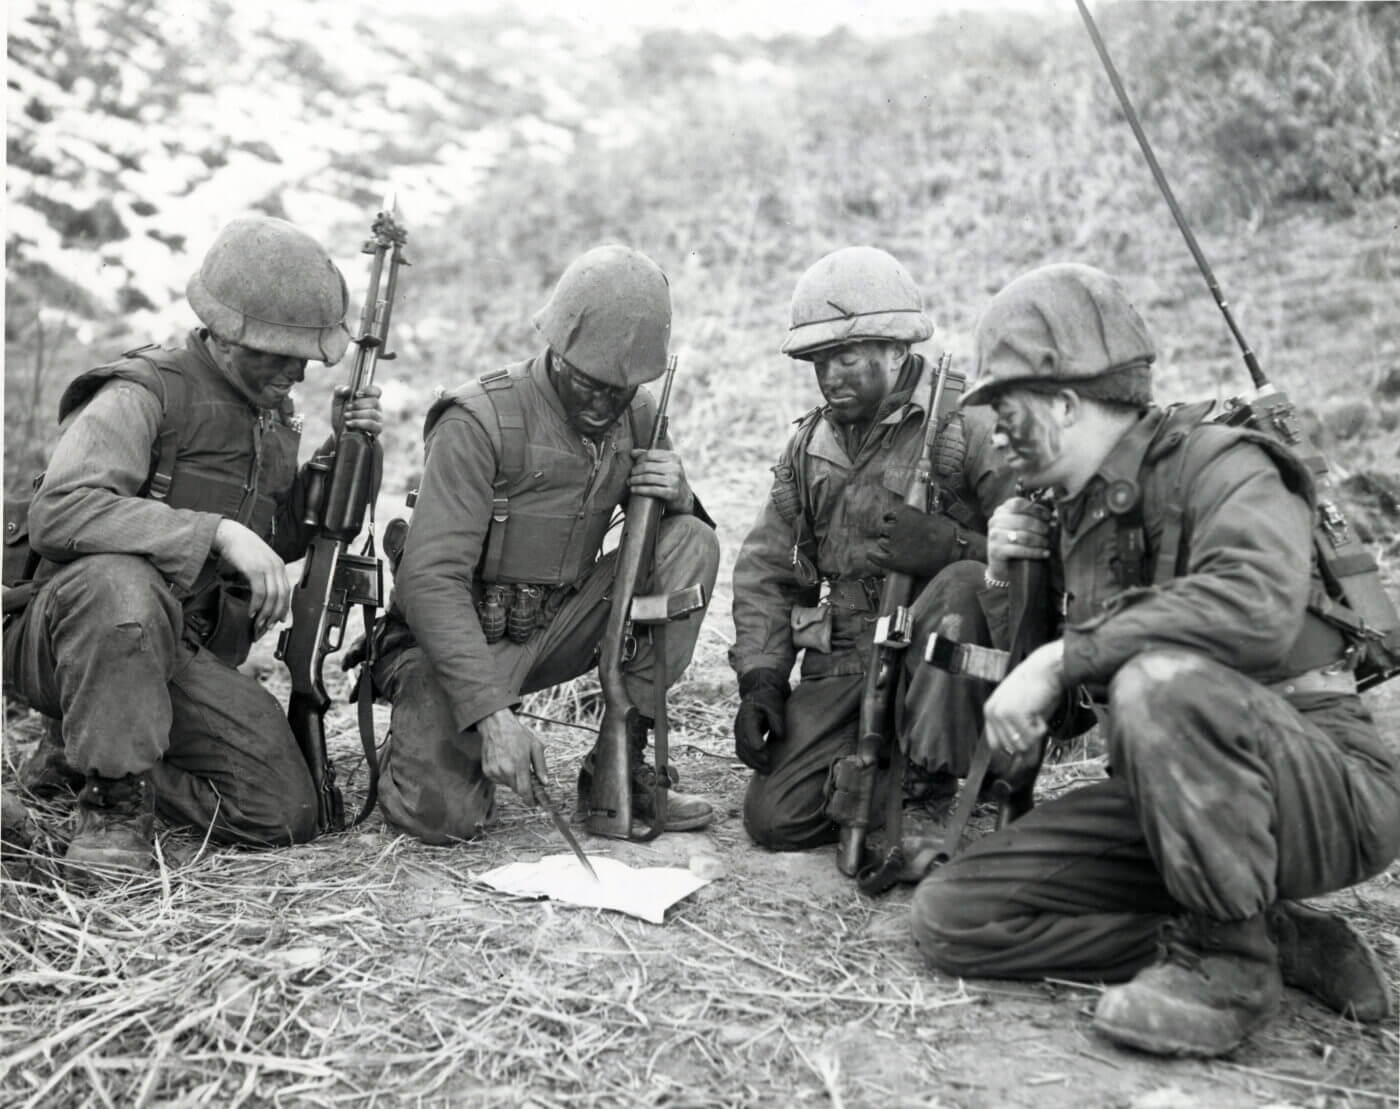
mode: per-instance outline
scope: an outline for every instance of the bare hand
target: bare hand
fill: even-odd
[[[380,400],[381,388],[372,384],[354,399],[350,399],[350,387],[346,385],[337,386],[332,397],[332,426],[337,436],[346,428],[363,431],[372,438],[376,437],[383,431],[383,418]]]
[[[631,453],[633,465],[628,481],[629,491],[659,499],[675,512],[689,511],[693,504],[693,497],[679,455],[674,451],[634,449]]]
[[[994,755],[1002,756],[998,764],[1005,769],[1023,768],[1037,760],[1048,729],[1047,721],[1063,694],[1063,640],[1055,640],[1032,652],[996,686],[984,705],[984,723],[986,740]]]
[[[1003,581],[1008,580],[1010,560],[1029,559],[1043,560],[1049,557],[1049,540],[1051,511],[1048,506],[1018,496],[1009,499],[996,509],[989,520],[987,543],[987,572],[990,577]]]
[[[477,727],[482,739],[482,770],[489,780],[511,789],[531,807],[537,803],[532,778],[532,771],[542,779],[547,776],[544,749],[540,739],[508,709],[500,709],[479,721]]]
[[[250,588],[250,614],[253,618],[254,639],[261,637],[269,628],[283,619],[289,610],[292,593],[292,584],[283,561],[257,534],[235,520],[223,518],[218,525],[213,546],[214,552],[246,579]]]

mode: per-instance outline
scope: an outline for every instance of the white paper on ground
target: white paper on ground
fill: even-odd
[[[502,892],[527,897],[544,897],[576,905],[616,910],[655,924],[662,924],[668,907],[709,882],[683,867],[652,867],[634,868],[611,858],[590,855],[589,860],[598,874],[596,882],[573,854],[555,854],[531,863],[517,862],[498,867],[479,876],[477,880]]]

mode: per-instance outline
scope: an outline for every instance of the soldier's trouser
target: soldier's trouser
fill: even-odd
[[[1238,673],[1191,652],[1166,650],[1143,654],[1121,668],[1110,688],[1109,756],[1115,777],[1050,800],[1005,829],[975,843],[918,886],[911,911],[914,939],[933,967],[956,975],[1016,978],[1058,977],[1114,982],[1128,979],[1154,959],[1157,928],[1169,917],[1187,911],[1226,921],[1245,920],[1278,900],[1314,896],[1360,882],[1386,868],[1400,850],[1400,772],[1358,696],[1317,694],[1295,705]]]
[[[168,821],[209,830],[214,842],[275,846],[309,840],[315,835],[315,797],[310,777],[279,704],[258,682],[184,640],[181,607],[158,571],[144,558],[127,555],[89,555],[67,565],[37,591],[26,610],[14,618],[4,632],[4,684],[40,712],[61,719],[66,758],[75,768],[111,778],[144,773],[153,785],[158,813]]]
[[[855,752],[864,679],[863,668],[869,653],[869,630],[838,670],[855,672],[803,677],[793,690],[786,707],[786,738],[770,744],[771,772],[751,777],[744,803],[745,828],[755,843],[773,850],[799,850],[837,841],[840,828],[825,815],[826,783],[832,763]],[[912,760],[932,770],[946,769],[965,776],[982,726],[982,705],[991,687],[980,681],[949,676],[921,663],[923,646],[930,632],[938,631],[961,641],[989,645],[990,635],[976,594],[983,584],[984,564],[969,561],[951,564],[930,581],[912,606],[914,632],[904,663],[904,678],[896,695],[898,729]],[[885,807],[878,796],[885,785],[883,774],[877,781],[877,798],[872,816],[878,828]]]
[[[478,732],[457,730],[448,698],[423,650],[413,645],[384,660],[375,670],[376,685],[392,703],[391,736],[381,768],[380,805],[389,822],[430,844],[474,837],[489,818],[494,804],[494,785],[483,773]],[[613,551],[599,561],[560,607],[553,619],[522,645],[505,638],[490,646],[501,684],[521,695],[551,687],[592,670],[607,621],[616,557]],[[659,529],[651,590],[666,594],[699,583],[711,596],[720,559],[716,533],[694,516],[663,517]],[[704,614],[697,612],[666,626],[667,689],[683,674],[691,659]],[[628,696],[643,715],[653,715],[653,658],[650,638],[639,638],[636,656],[623,667]]]

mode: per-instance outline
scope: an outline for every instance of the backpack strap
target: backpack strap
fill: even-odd
[[[481,570],[482,581],[490,583],[499,580],[503,561],[505,532],[510,513],[509,489],[518,481],[524,471],[525,447],[525,431],[522,405],[508,370],[501,369],[480,377],[479,383],[494,412],[500,439],[500,453],[493,489],[491,516]]]
[[[173,483],[175,463],[186,410],[187,384],[177,364],[170,358],[158,359],[147,352],[160,349],[156,344],[123,353],[125,359],[140,359],[156,372],[156,378],[162,385],[162,419],[153,450],[154,461],[148,482],[146,496],[151,499],[164,502],[168,497]]]

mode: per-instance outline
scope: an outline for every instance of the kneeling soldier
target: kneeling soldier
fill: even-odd
[[[522,694],[551,687],[592,670],[607,620],[616,553],[600,554],[612,515],[632,491],[664,501],[651,589],[662,594],[700,583],[709,598],[720,558],[717,537],[668,440],[658,450],[643,450],[657,407],[642,385],[665,372],[671,320],[669,285],[657,265],[634,249],[607,245],[587,252],[570,265],[534,321],[548,345],[539,354],[453,390],[433,406],[426,421],[426,466],[395,582],[395,601],[379,628],[375,686],[393,702],[390,743],[385,756],[380,804],[388,820],[430,844],[474,837],[493,811],[495,786],[504,784],[533,805],[532,772],[544,772],[543,743],[513,712]],[[675,683],[690,661],[704,612],[677,621],[669,633],[666,673],[655,673],[650,642],[640,641],[624,675],[631,701],[644,709],[654,703],[653,682]],[[643,755],[652,721],[638,714],[630,731],[634,817],[652,823],[652,773]],[[709,824],[712,807],[697,797],[670,792],[664,829],[689,831]],[[580,774],[581,803],[590,795],[591,756]]]
[[[24,610],[13,613],[7,596],[4,636],[4,686],[61,723],[21,772],[22,781],[41,792],[71,776],[80,784],[78,825],[65,855],[68,870],[90,876],[129,875],[152,866],[152,814],[208,832],[215,842],[267,846],[306,841],[316,834],[316,800],[312,782],[281,707],[256,679],[237,670],[255,640],[288,613],[293,588],[284,563],[301,557],[313,535],[302,522],[306,483],[296,464],[301,426],[289,396],[310,361],[335,363],[348,347],[346,283],[323,248],[286,221],[263,217],[235,220],[220,232],[186,292],[201,323],[178,349],[143,348],[76,378],[60,399],[61,434],[28,514],[30,546],[41,557]],[[337,411],[336,420],[375,435],[382,425],[377,386]]]
[[[1003,624],[1008,559],[1054,557],[1063,567],[1065,614],[1062,636],[1036,649],[1000,683],[985,705],[987,742],[1003,758],[1034,756],[1050,713],[1067,689],[1082,685],[1104,705],[1111,777],[1071,790],[976,843],[920,885],[913,906],[914,937],[933,966],[956,976],[1087,979],[1113,983],[1098,1001],[1094,1024],[1112,1040],[1155,1053],[1212,1056],[1229,1052],[1277,1011],[1284,982],[1308,990],[1333,1007],[1373,1020],[1390,1013],[1389,989],[1373,955],[1343,921],[1293,901],[1350,886],[1385,870],[1400,849],[1400,758],[1380,736],[1356,689],[1348,639],[1311,604],[1324,593],[1314,553],[1311,478],[1297,458],[1261,434],[1205,421],[1202,405],[1161,409],[1151,401],[1152,339],[1118,283],[1092,267],[1053,264],[1020,277],[995,296],[978,326],[978,376],[963,403],[994,407],[997,442],[1028,489],[1052,490],[1060,534],[1054,549],[1040,507],[1018,497],[997,509],[989,529],[987,612],[994,626]]]

